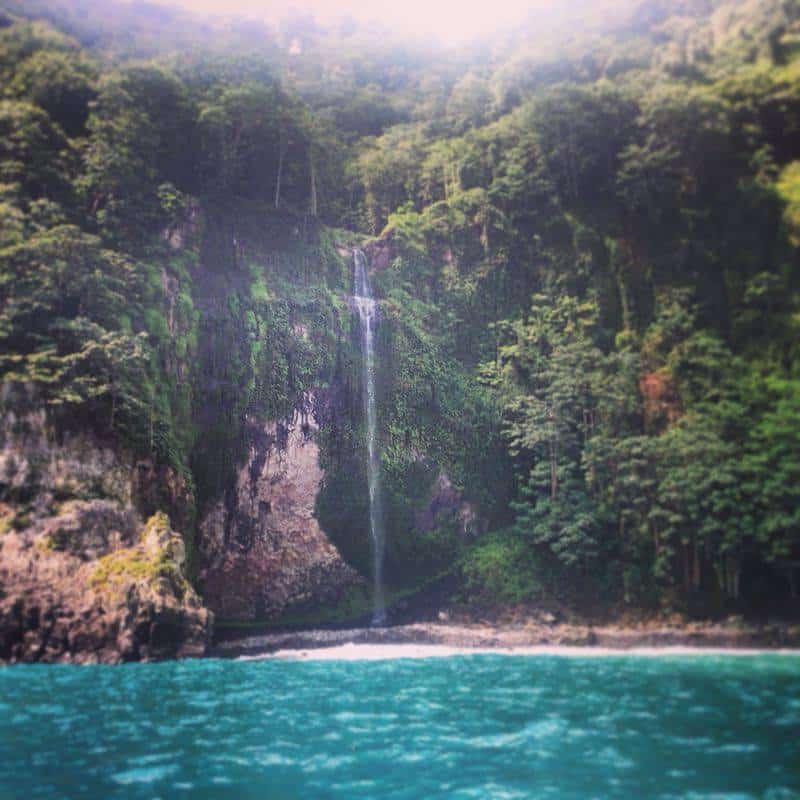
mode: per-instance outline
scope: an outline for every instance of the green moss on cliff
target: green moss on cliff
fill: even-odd
[[[176,550],[176,538],[170,527],[169,519],[162,511],[149,518],[141,534],[140,540],[135,546],[117,550],[101,558],[90,577],[90,584],[95,590],[112,595],[123,595],[131,584],[144,582],[157,591],[164,581],[178,597],[182,597],[188,588],[188,583],[182,572],[178,562],[179,554]]]
[[[14,529],[14,523],[16,515],[13,509],[7,507],[3,508],[0,508],[0,536],[5,534]]]

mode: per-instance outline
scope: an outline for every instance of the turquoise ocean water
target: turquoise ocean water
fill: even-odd
[[[112,667],[23,666],[0,669],[0,798],[254,798],[627,798],[800,798],[800,656],[774,654],[754,656],[579,657],[474,655],[437,659],[370,661],[197,661]]]

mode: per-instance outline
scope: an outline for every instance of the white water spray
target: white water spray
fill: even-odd
[[[377,421],[375,381],[374,336],[377,319],[377,305],[371,294],[367,270],[366,255],[357,248],[353,253],[354,263],[354,304],[360,319],[363,372],[363,389],[367,430],[367,442],[368,460],[367,465],[369,500],[370,534],[372,542],[374,587],[373,614],[372,625],[385,625],[386,619],[383,579],[383,563],[385,543],[380,478],[380,466],[377,445]]]

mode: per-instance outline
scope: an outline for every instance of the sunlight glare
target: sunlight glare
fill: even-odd
[[[490,3],[462,0],[408,0],[396,3],[377,3],[372,0],[157,0],[166,5],[178,5],[200,13],[229,15],[234,14],[274,22],[294,13],[309,13],[323,23],[350,17],[357,21],[369,23],[375,22],[404,33],[434,36],[446,43],[462,42],[495,31],[505,29],[522,22],[531,15],[546,9],[550,15],[562,5],[556,0],[496,0]]]

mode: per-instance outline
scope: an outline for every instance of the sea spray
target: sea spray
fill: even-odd
[[[380,466],[377,436],[377,416],[376,403],[374,337],[377,320],[377,306],[371,292],[367,270],[367,261],[364,252],[356,248],[353,253],[354,267],[354,304],[360,319],[361,342],[363,369],[363,390],[367,431],[367,464],[370,531],[373,559],[374,593],[372,625],[383,625],[386,619],[383,579],[383,565],[385,542],[380,477]]]

